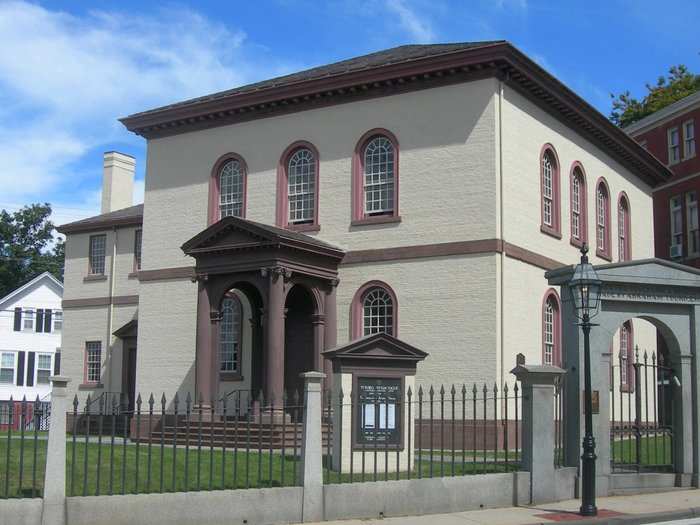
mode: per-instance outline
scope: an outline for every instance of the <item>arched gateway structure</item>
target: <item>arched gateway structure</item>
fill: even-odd
[[[182,245],[184,253],[197,259],[195,269],[198,286],[196,367],[196,387],[201,405],[208,406],[222,394],[220,384],[229,382],[256,393],[262,390],[268,403],[280,404],[285,391],[301,390],[299,374],[311,370],[324,370],[321,352],[336,346],[336,306],[337,266],[345,254],[341,249],[306,235],[235,217],[224,217]],[[243,330],[241,323],[248,323],[250,329]]]
[[[598,397],[598,414],[594,405],[593,420],[597,459],[597,493],[604,495],[619,489],[670,483],[680,486],[698,485],[700,440],[699,417],[698,351],[700,342],[700,270],[656,258],[597,266],[596,270],[602,282],[600,311],[592,321],[596,324],[591,331],[592,386],[594,397]],[[631,473],[619,475],[611,474],[610,399],[611,363],[610,346],[611,334],[632,317],[643,319],[654,325],[668,350],[667,359],[674,376],[672,416],[673,448],[673,476],[651,474]],[[565,382],[564,452],[566,465],[579,467],[583,429],[583,334],[578,325],[568,284],[575,268],[570,266],[546,272],[549,285],[560,285],[562,303],[563,367],[567,372]]]

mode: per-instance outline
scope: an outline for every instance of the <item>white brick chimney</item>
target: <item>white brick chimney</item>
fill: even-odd
[[[133,204],[133,191],[135,171],[135,158],[129,155],[113,151],[104,153],[102,197],[101,213],[106,213],[132,206]]]

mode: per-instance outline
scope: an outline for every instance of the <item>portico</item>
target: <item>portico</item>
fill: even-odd
[[[235,217],[225,217],[182,245],[185,254],[195,258],[195,279],[198,284],[195,379],[198,404],[211,407],[222,394],[222,383],[233,389],[249,390],[256,397],[261,390],[268,404],[281,402],[284,394],[300,389],[299,373],[311,370],[324,371],[331,377],[329,365],[323,362],[322,352],[337,345],[336,287],[338,283],[338,265],[345,254],[342,250],[310,236]],[[236,333],[236,321],[242,329]]]

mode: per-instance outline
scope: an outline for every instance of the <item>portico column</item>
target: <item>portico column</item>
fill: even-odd
[[[263,276],[268,275],[268,299],[265,328],[266,332],[266,357],[265,361],[266,375],[266,395],[269,400],[272,395],[277,402],[282,399],[284,387],[284,306],[285,302],[283,270],[277,267],[263,270]]]
[[[325,316],[322,314],[313,314],[311,318],[313,329],[314,360],[314,371],[322,372],[323,368],[322,358],[322,352],[325,348],[324,344],[325,326]]]
[[[324,349],[327,350],[337,347],[337,308],[336,293],[338,282],[336,278],[331,284],[325,296],[325,314],[324,337]],[[325,374],[325,380],[324,389],[329,391],[332,387],[333,375],[332,364],[329,359],[321,358],[323,360],[322,369]]]
[[[196,383],[194,395],[198,405],[210,407],[212,398],[213,376],[212,323],[210,296],[205,277],[198,279],[197,327],[196,338]]]

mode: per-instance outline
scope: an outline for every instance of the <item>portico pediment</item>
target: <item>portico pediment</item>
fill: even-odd
[[[415,369],[417,362],[424,360],[429,354],[403,341],[385,333],[372,334],[323,352],[324,357],[333,361],[335,367],[341,368],[370,365],[374,367],[393,368],[399,367]]]

